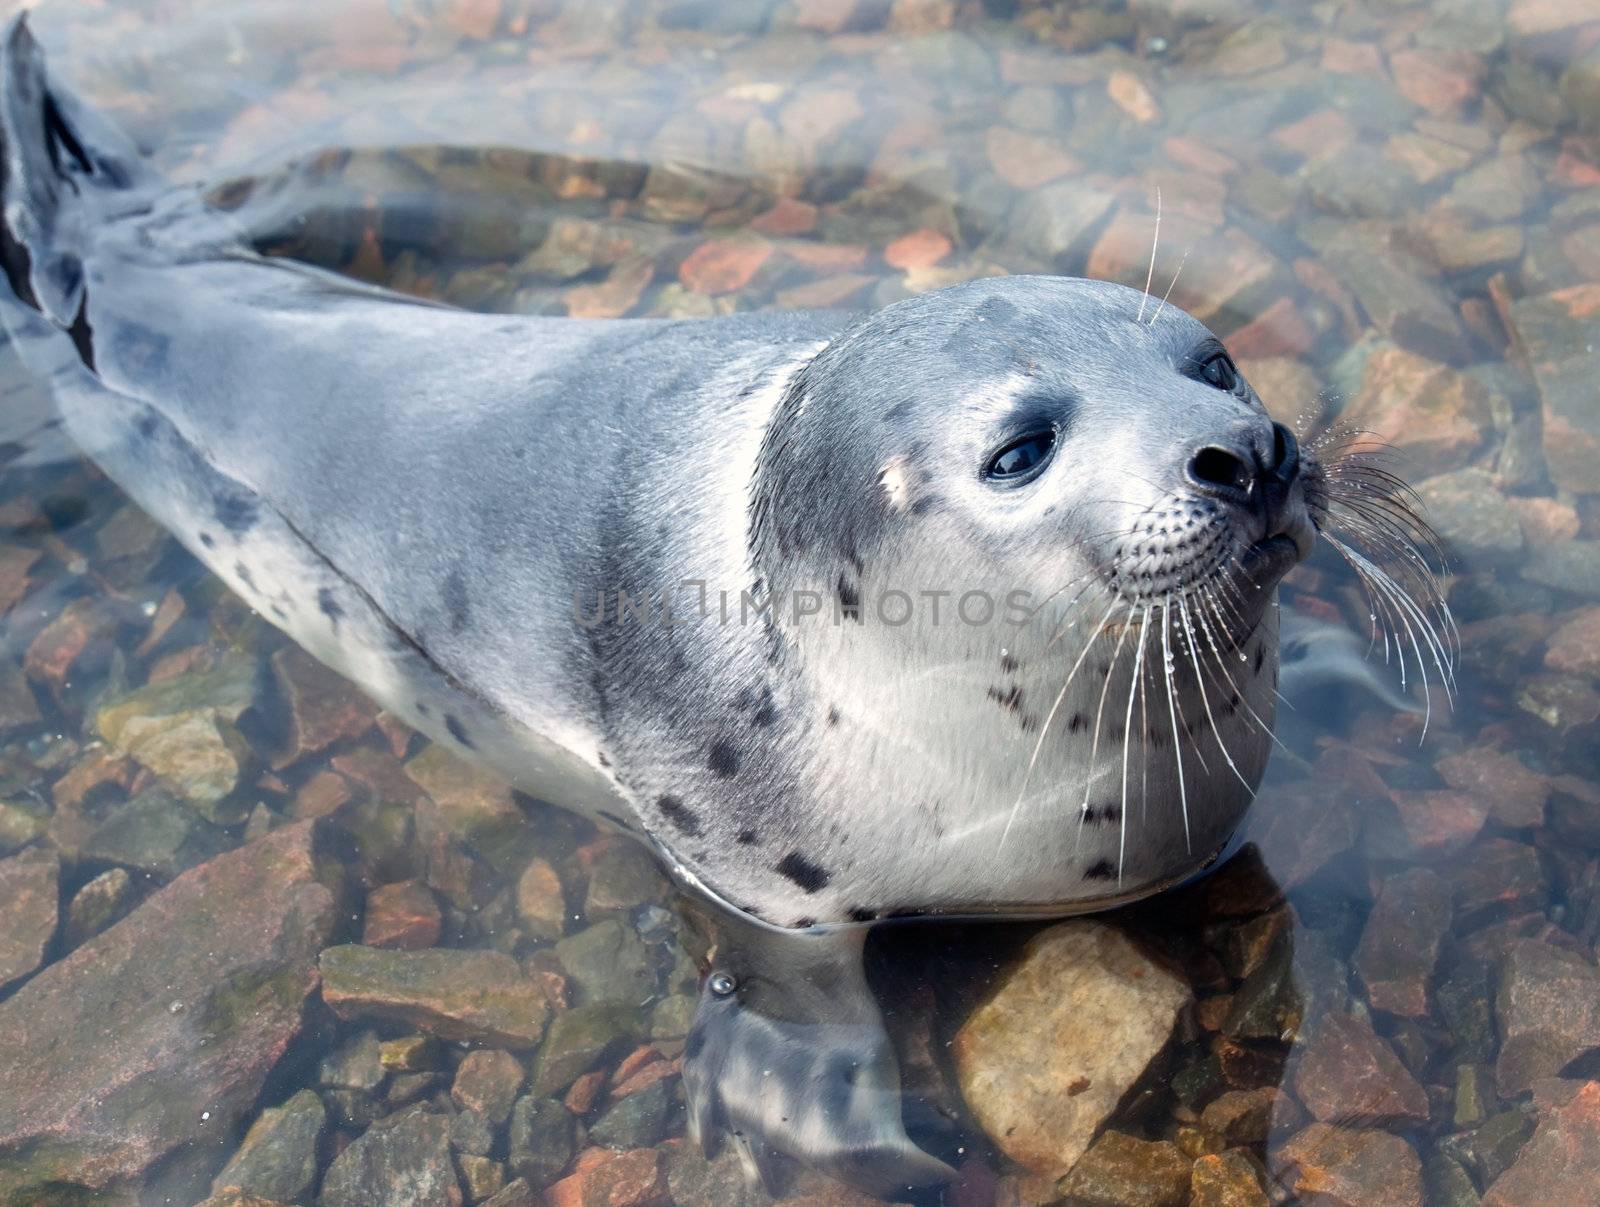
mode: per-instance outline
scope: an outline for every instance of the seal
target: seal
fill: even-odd
[[[860,960],[866,925],[891,917],[1057,915],[1109,907],[1186,880],[1220,857],[1248,807],[1269,755],[1278,665],[1275,584],[1323,535],[1336,542],[1340,482],[1357,480],[1383,514],[1363,521],[1370,537],[1396,512],[1356,464],[1323,462],[1271,417],[1218,340],[1189,314],[1120,285],[1046,276],[971,281],[866,313],[768,313],[709,320],[589,321],[478,315],[417,301],[254,252],[236,219],[157,179],[128,144],[51,83],[21,19],[6,34],[0,102],[9,329],[52,385],[67,429],[87,455],[237,593],[310,652],[437,741],[500,770],[523,791],[621,826],[645,840],[718,917],[719,941],[684,1055],[690,1131],[709,1152],[730,1141],[763,1178],[785,1153],[880,1191],[938,1182],[949,1167],[911,1142],[901,1117],[895,1061]],[[1387,607],[1420,632],[1421,608],[1365,557]]]

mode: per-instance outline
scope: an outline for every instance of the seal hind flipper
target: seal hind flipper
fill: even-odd
[[[864,926],[797,932],[764,927],[725,915],[716,919],[717,955],[702,988],[686,1046],[683,1072],[690,1136],[710,1158],[727,1143],[737,1152],[748,1177],[774,1196],[781,1194],[783,1156],[888,1197],[951,1180],[955,1171],[911,1142],[903,1122],[898,1064],[862,962]]]

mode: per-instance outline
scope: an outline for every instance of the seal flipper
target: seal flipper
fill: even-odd
[[[868,985],[862,960],[866,928],[789,932],[721,916],[716,923],[718,952],[702,989],[685,1050],[683,1076],[691,1137],[710,1158],[727,1142],[739,1153],[748,1175],[776,1195],[783,1155],[873,1192],[889,1195],[950,1180],[955,1171],[911,1142],[902,1121],[899,1070],[879,1007]]]

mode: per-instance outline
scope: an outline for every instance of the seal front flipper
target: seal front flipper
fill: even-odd
[[[788,932],[719,914],[715,957],[704,981],[685,1050],[683,1074],[690,1135],[710,1158],[726,1143],[739,1154],[749,1176],[777,1195],[783,1156],[887,1196],[949,1180],[955,1171],[911,1142],[902,1123],[899,1069],[862,964],[865,927]]]

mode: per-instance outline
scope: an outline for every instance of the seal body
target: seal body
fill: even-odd
[[[6,217],[0,256],[16,297],[4,314],[23,351],[51,378],[68,430],[88,455],[236,592],[308,650],[434,739],[496,767],[524,791],[620,825],[651,840],[681,880],[730,910],[728,931],[687,1052],[691,1127],[708,1148],[731,1136],[760,1171],[777,1149],[883,1188],[930,1181],[948,1171],[910,1144],[899,1121],[894,1066],[848,925],[904,914],[1067,914],[1141,896],[1196,873],[1228,843],[1266,763],[1277,661],[1273,587],[1314,535],[1305,486],[1315,473],[1198,321],[1121,286],[1040,276],[979,281],[907,300],[874,314],[763,314],[704,321],[587,321],[476,315],[419,302],[254,253],[228,217],[151,177],[132,150],[50,84],[21,21],[7,34],[0,102]]]

